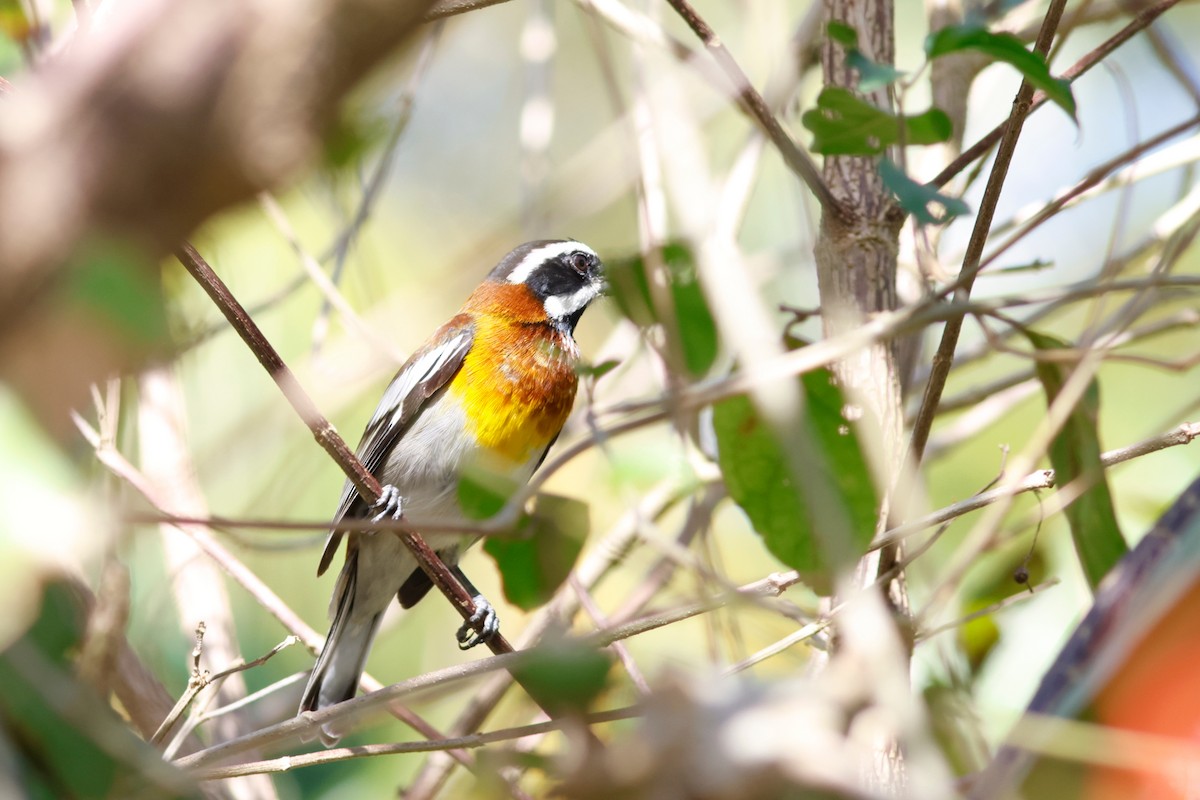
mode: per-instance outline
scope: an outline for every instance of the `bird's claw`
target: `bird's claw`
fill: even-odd
[[[469,620],[463,623],[457,632],[456,636],[460,650],[466,650],[488,641],[499,632],[499,621],[498,616],[494,608],[480,593],[472,598],[476,610]]]
[[[372,522],[378,522],[389,516],[393,520],[399,520],[402,516],[403,499],[398,488],[390,484],[382,486],[378,500],[371,506],[371,510],[382,509],[372,518]]]

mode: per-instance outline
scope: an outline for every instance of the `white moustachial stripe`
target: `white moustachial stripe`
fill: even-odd
[[[564,319],[574,314],[594,300],[600,292],[599,286],[589,283],[568,296],[555,296],[547,297],[544,302],[544,307],[548,317],[552,319]]]

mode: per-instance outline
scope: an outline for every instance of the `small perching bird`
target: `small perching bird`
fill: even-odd
[[[573,331],[585,309],[605,288],[602,264],[592,248],[572,240],[541,240],[523,244],[506,255],[468,299],[461,310],[407,360],[387,388],[362,437],[357,456],[384,487],[379,502],[371,507],[347,481],[334,519],[400,517],[464,519],[457,499],[461,476],[490,473],[518,486],[525,483],[544,458],[570,413],[576,392],[579,355]],[[394,596],[405,609],[421,600],[433,585],[401,541],[391,532],[351,533],[331,604],[332,627],[303,694],[299,712],[317,710],[354,697],[380,619]],[[438,532],[424,538],[473,595],[480,634],[467,622],[457,632],[460,647],[469,648],[496,634],[500,626],[494,610],[456,565],[478,536]],[[345,534],[331,531],[317,573],[326,572]]]

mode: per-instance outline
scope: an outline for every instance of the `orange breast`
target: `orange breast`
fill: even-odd
[[[575,368],[577,354],[573,340],[548,326],[521,322],[508,315],[477,313],[474,344],[448,390],[462,403],[467,419],[480,446],[516,464],[523,464],[540,455],[562,428],[572,407],[577,387]]]

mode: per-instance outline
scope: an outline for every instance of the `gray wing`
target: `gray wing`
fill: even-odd
[[[460,369],[474,339],[474,324],[469,316],[459,314],[437,331],[428,344],[416,351],[400,369],[387,388],[373,416],[367,425],[356,454],[370,473],[375,474],[389,453],[428,400],[449,382]],[[341,521],[361,499],[353,482],[346,480],[334,520]],[[330,533],[318,567],[318,575],[322,575],[328,568],[340,545],[344,532],[335,530]]]

